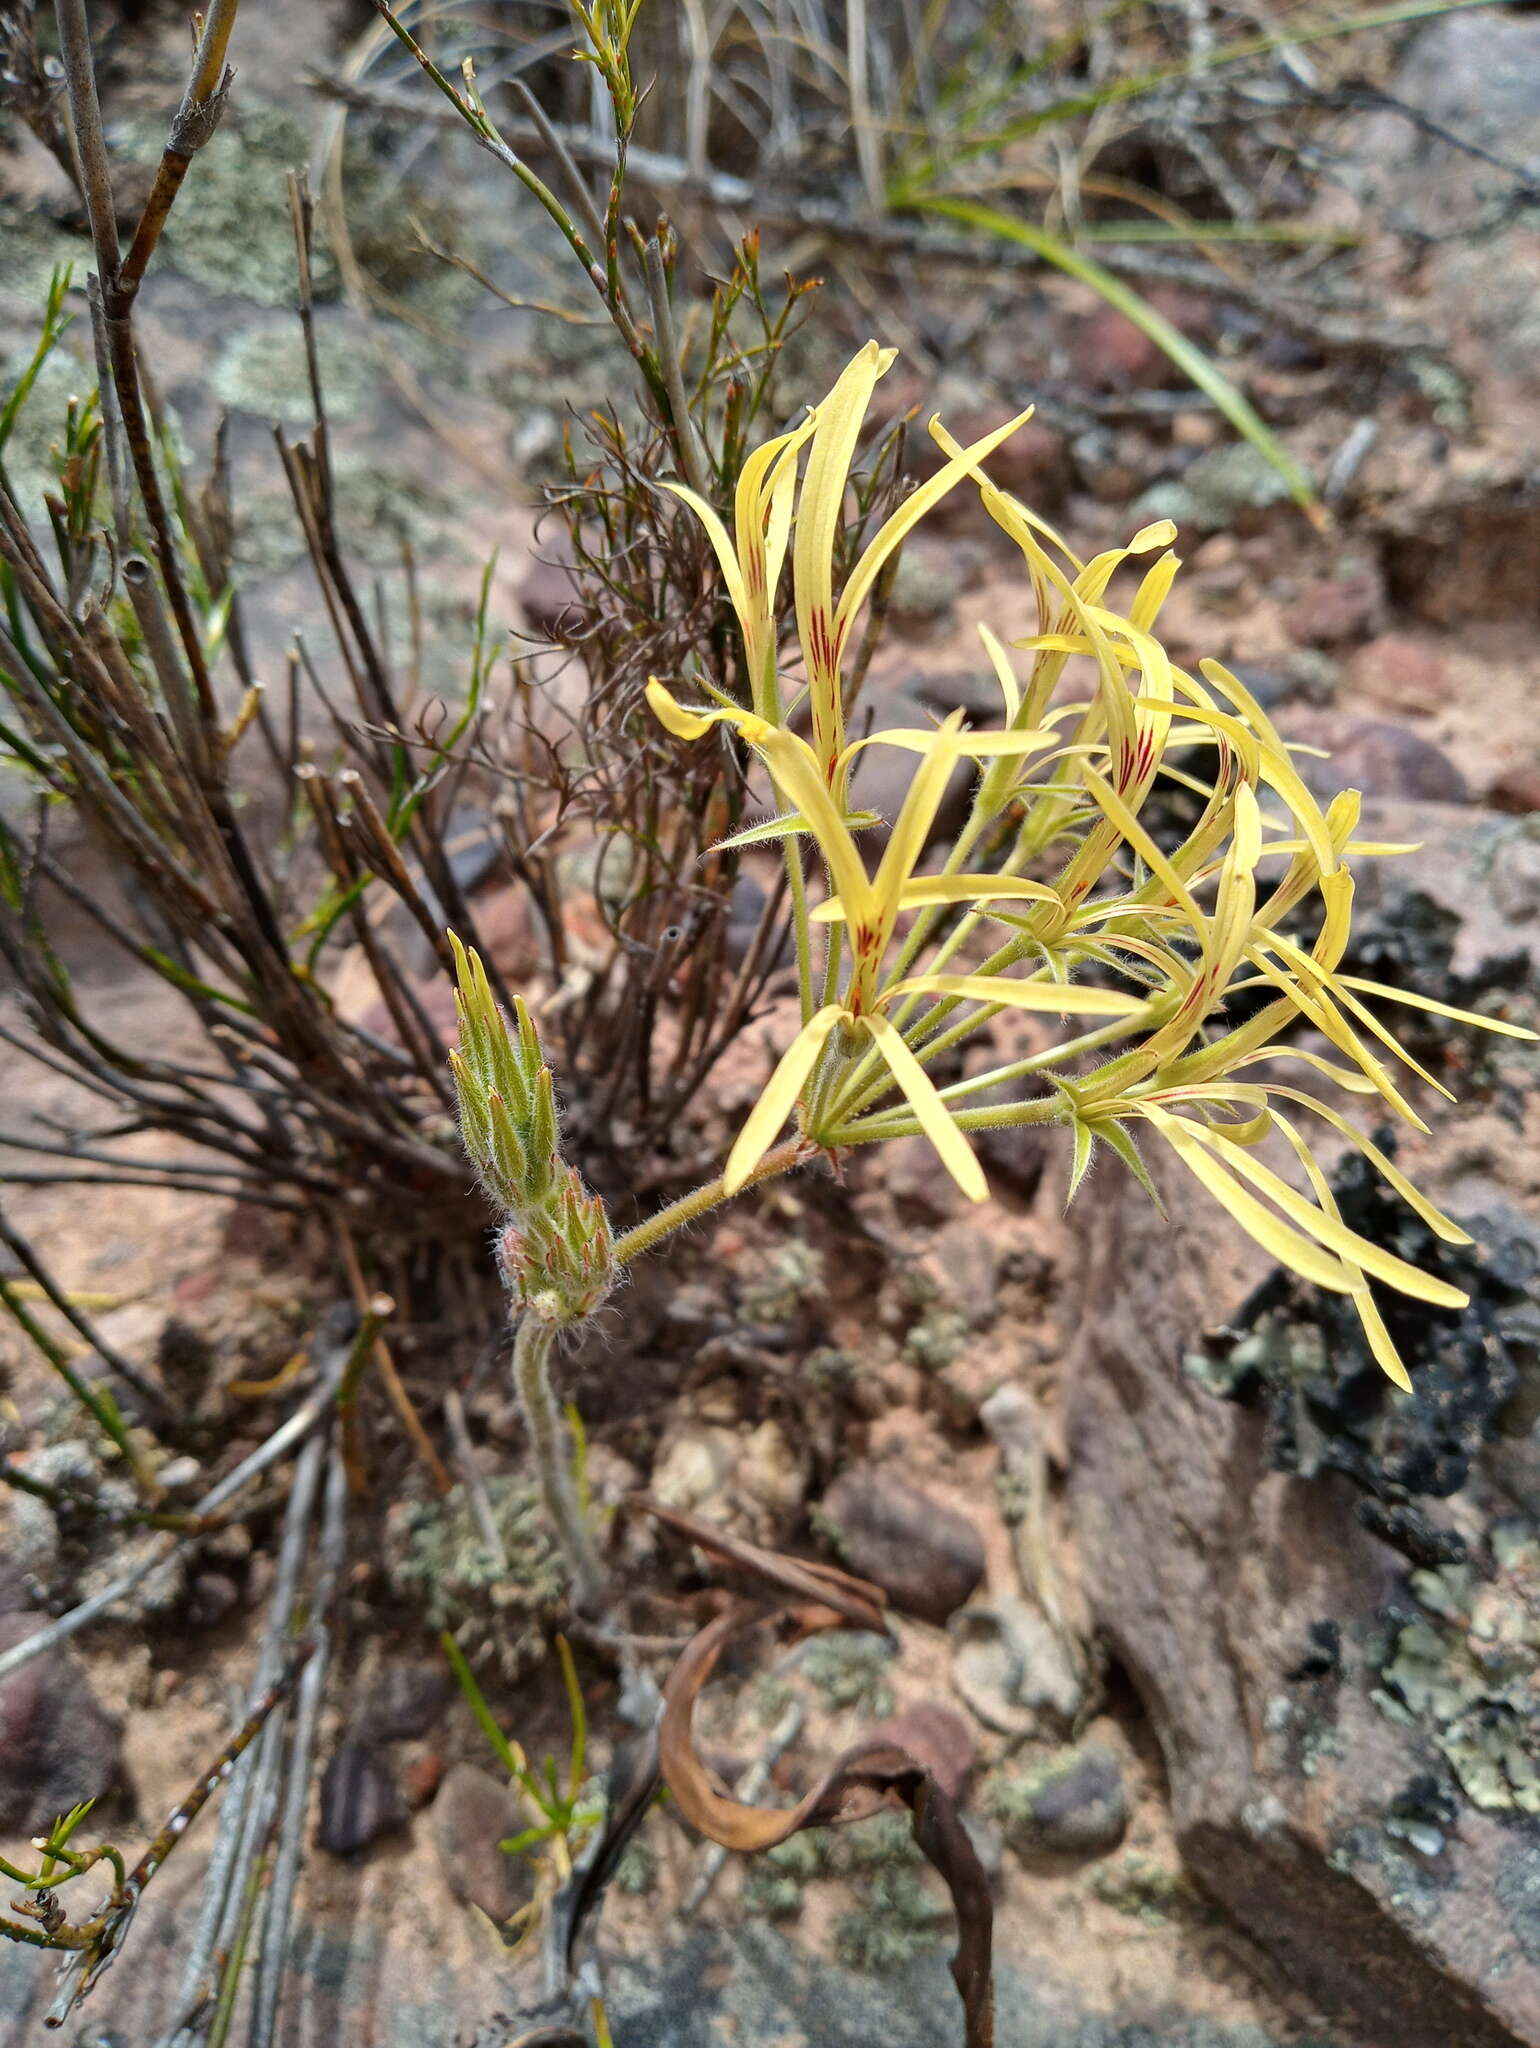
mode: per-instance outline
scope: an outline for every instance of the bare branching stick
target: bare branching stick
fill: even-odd
[[[256,1960],[255,1995],[247,2048],[272,2048],[284,1972],[289,1958],[294,1902],[303,1855],[303,1835],[322,1701],[330,1666],[336,1605],[346,1548],[348,1488],[339,1446],[333,1445],[328,1464],[315,1585],[310,1603],[312,1655],[301,1676],[281,1811],[275,1837],[271,1884],[261,1948]]]
[[[195,1520],[214,1514],[253,1480],[295,1450],[334,1409],[337,1390],[348,1353],[346,1346],[338,1347],[323,1364],[318,1383],[294,1414],[188,1511]],[[118,1602],[179,1550],[187,1536],[170,1535],[129,1571],[25,1640],[0,1654],[0,1679],[71,1637]]]
[[[37,1351],[55,1371],[76,1400],[119,1452],[146,1502],[153,1506],[162,1494],[140,1450],[130,1436],[114,1401],[87,1383],[75,1369],[64,1350],[48,1334],[27,1309],[13,1284],[0,1274],[0,1306],[5,1309]]]
[[[120,289],[130,297],[136,293],[194,154],[210,140],[222,114],[233,75],[224,61],[240,0],[211,0],[194,57],[192,73],[176,114],[160,166],[118,278]]]
[[[165,1392],[102,1336],[83,1309],[59,1286],[27,1238],[15,1227],[0,1204],[0,1242],[6,1246],[54,1306],[92,1348],[110,1372],[128,1386],[164,1421],[171,1413],[171,1404]]]
[[[185,1963],[172,2022],[161,2038],[159,2048],[183,2047],[201,2037],[217,1993],[218,1956],[230,1948],[254,1864],[263,1847],[275,1802],[281,1723],[269,1720],[257,1747],[242,1757],[221,1810],[218,1831],[204,1884],[198,1924]],[[253,1699],[263,1694],[281,1669],[310,1539],[310,1531],[327,1448],[321,1435],[312,1435],[301,1450],[286,1512],[275,1577],[251,1689]]]

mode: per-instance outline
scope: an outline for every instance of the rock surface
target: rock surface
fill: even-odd
[[[1234,1313],[1264,1264],[1215,1211],[1168,1229],[1133,1186],[1098,1205],[1081,1240],[1081,1274],[1067,1295],[1095,1305],[1075,1338],[1070,1379],[1070,1499],[1088,1594],[1100,1628],[1140,1692],[1164,1748],[1178,1841],[1191,1873],[1329,2011],[1353,2024],[1359,2048],[1534,2048],[1540,2041],[1540,1916],[1534,1883],[1540,1823],[1463,1803],[1449,1828],[1426,1821],[1427,1791],[1450,1783],[1442,1756],[1422,1727],[1390,1717],[1377,1701],[1394,1648],[1385,1613],[1414,1614],[1404,1563],[1361,1527],[1347,1481],[1329,1475],[1307,1481],[1268,1470],[1260,1421],[1209,1393],[1182,1369],[1201,1332]]]
[[[984,1576],[985,1554],[979,1531],[966,1517],[904,1481],[892,1467],[867,1464],[850,1467],[838,1477],[823,1498],[820,1513],[835,1533],[845,1567],[881,1586],[900,1609],[939,1625],[964,1603]]]
[[[336,1748],[321,1777],[317,1843],[334,1856],[350,1856],[402,1825],[406,1817],[406,1806],[387,1766],[363,1742],[345,1740]]]
[[[1103,1854],[1119,1844],[1127,1827],[1128,1813],[1121,1763],[1116,1753],[1102,1743],[1092,1742],[1062,1750],[1036,1764],[1000,1774],[991,1788],[988,1810],[1001,1826],[1008,1843],[1020,1853],[1082,1856]]]
[[[498,1842],[516,1835],[528,1823],[506,1781],[475,1765],[460,1763],[446,1772],[431,1809],[432,1831],[440,1865],[453,1898],[478,1907],[499,1926],[507,1921],[531,1893],[529,1864],[500,1850]]]
[[[29,1836],[44,1830],[79,1801],[100,1797],[112,1788],[121,1767],[121,1727],[100,1707],[73,1652],[62,1647],[41,1654],[0,1681],[0,1830]],[[46,1617],[32,1613],[0,1614],[0,1652],[11,1649],[44,1626]]]

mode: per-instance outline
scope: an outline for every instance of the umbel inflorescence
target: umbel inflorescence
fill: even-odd
[[[1442,1240],[1468,1241],[1336,1108],[1279,1075],[1287,1062],[1426,1129],[1395,1080],[1395,1062],[1446,1094],[1380,1021],[1366,998],[1405,1003],[1516,1036],[1531,1033],[1344,973],[1357,860],[1409,850],[1354,838],[1361,802],[1349,791],[1320,808],[1263,709],[1232,672],[1205,660],[1194,677],[1171,660],[1156,630],[1178,568],[1169,521],[1145,527],[1127,545],[1082,562],[1052,528],[988,479],[984,460],[1028,415],[963,449],[933,420],[944,463],[877,532],[835,598],[832,563],[849,476],[871,395],[894,355],[869,342],[804,421],[756,450],[741,472],[732,534],[704,500],[675,485],[707,528],[742,632],[748,704],[701,675],[690,681],[710,701],[691,708],[655,679],[647,692],[658,719],[683,741],[732,732],[762,759],[782,809],[737,842],[784,842],[797,940],[803,1022],[730,1151],[724,1192],[746,1183],[791,1117],[809,1155],[923,1131],[967,1196],[988,1194],[968,1133],[1011,1123],[1062,1126],[1072,1137],[1071,1194],[1101,1142],[1154,1192],[1136,1137],[1153,1134],[1269,1254],[1317,1285],[1351,1296],[1380,1365],[1401,1386],[1408,1378],[1370,1289],[1374,1280],[1435,1306],[1461,1307],[1465,1296],[1349,1229],[1298,1119],[1301,1111],[1356,1145]],[[892,551],[947,492],[970,485],[1022,554],[1036,628],[1007,645],[979,629],[1002,695],[999,726],[975,731],[956,712],[933,728],[876,730],[852,743],[845,735],[844,662],[854,621]],[[853,756],[870,744],[913,753],[915,772],[875,865],[865,859],[847,788]],[[942,1058],[1009,1007],[1067,1021],[1067,1033],[1045,1049],[958,1081],[936,1080]],[[944,794],[962,760],[977,764],[970,813],[937,869],[918,872]],[[1164,845],[1144,814],[1163,779],[1199,796],[1202,812],[1179,845]],[[776,593],[789,549],[800,659],[783,664]],[[1275,1136],[1297,1161],[1306,1193],[1264,1161],[1257,1148]],[[1109,590],[1121,571],[1132,591],[1115,603]]]

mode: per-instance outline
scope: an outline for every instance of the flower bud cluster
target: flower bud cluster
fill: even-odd
[[[463,1142],[488,1195],[504,1214],[496,1242],[500,1266],[514,1304],[556,1324],[580,1320],[599,1307],[615,1278],[611,1231],[605,1209],[562,1155],[552,1076],[523,1000],[517,999],[512,1027],[495,1001],[481,959],[450,933],[458,977],[456,1000],[460,1048],[449,1056],[458,1096]]]

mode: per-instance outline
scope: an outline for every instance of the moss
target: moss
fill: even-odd
[[[907,1332],[903,1348],[905,1357],[926,1371],[939,1372],[952,1363],[963,1348],[969,1328],[968,1320],[957,1308],[939,1302],[930,1308]]]
[[[914,1840],[912,1823],[907,1813],[891,1811],[878,1813],[869,1819],[839,1832],[832,1853],[834,1864],[843,1871],[878,1871],[909,1868],[924,1860]]]
[[[1189,465],[1180,480],[1156,483],[1133,504],[1133,515],[1144,523],[1167,517],[1184,526],[1207,532],[1228,528],[1239,515],[1284,502],[1288,487],[1268,459],[1247,441],[1236,441],[1204,452]]]
[[[744,1910],[758,1917],[774,1920],[794,1918],[803,1908],[806,1886],[826,1868],[830,1860],[830,1830],[806,1830],[769,1849],[753,1866],[743,1894]]]
[[[855,1379],[857,1363],[851,1354],[836,1347],[819,1346],[807,1353],[800,1371],[806,1382],[818,1393],[840,1398],[847,1394]]]
[[[742,1897],[743,1910],[750,1916],[775,1921],[792,1919],[801,1913],[804,1901],[804,1885],[794,1876],[761,1866],[753,1871],[745,1885]]]
[[[832,1631],[809,1643],[800,1667],[830,1709],[855,1709],[865,1718],[881,1719],[892,1712],[893,1697],[885,1675],[895,1647],[880,1637],[851,1631]]]
[[[1448,1565],[1412,1573],[1410,1584],[1425,1614],[1401,1627],[1383,1672],[1386,1687],[1373,1696],[1383,1712],[1429,1731],[1467,1798],[1478,1808],[1540,1814],[1540,1725],[1533,1708],[1540,1681],[1540,1539],[1517,1524],[1494,1532],[1492,1577],[1483,1579],[1471,1565]]]
[[[441,1500],[400,1503],[387,1516],[386,1543],[391,1586],[398,1596],[420,1610],[431,1629],[451,1631],[472,1663],[495,1663],[505,1676],[514,1676],[543,1656],[543,1628],[559,1608],[565,1577],[557,1552],[544,1527],[537,1485],[521,1477],[500,1476],[487,1479],[485,1488],[509,1563],[503,1566],[484,1542],[465,1489],[459,1486]]]

